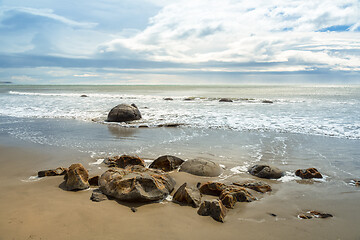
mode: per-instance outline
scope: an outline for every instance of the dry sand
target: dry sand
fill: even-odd
[[[86,157],[79,153],[56,152],[34,148],[0,147],[0,240],[23,239],[62,239],[160,239],[258,239],[360,239],[360,231],[357,226],[359,222],[359,205],[355,199],[359,196],[359,192],[349,193],[327,199],[322,198],[327,194],[321,192],[316,196],[297,191],[296,186],[301,186],[305,190],[307,186],[294,183],[284,188],[284,184],[272,181],[267,181],[273,186],[274,191],[265,195],[258,201],[250,203],[237,203],[234,209],[229,211],[224,223],[219,223],[208,217],[199,216],[194,208],[187,206],[183,206],[167,201],[136,206],[138,211],[134,213],[130,210],[130,204],[121,204],[112,200],[97,202],[90,201],[91,190],[75,192],[65,191],[58,186],[63,182],[63,177],[47,177],[38,181],[24,182],[30,176],[36,174],[37,170],[60,166],[72,162],[86,161]],[[296,217],[299,211],[312,209],[326,211],[333,214],[335,218],[323,219],[301,220]],[[186,181],[194,185],[199,181],[205,182],[210,178],[200,178],[184,173],[172,173],[177,182],[177,187]],[[273,217],[267,213],[275,213],[278,217]]]

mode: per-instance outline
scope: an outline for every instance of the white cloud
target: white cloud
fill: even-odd
[[[119,56],[135,57],[158,61],[167,61],[183,63],[203,63],[211,61],[244,63],[249,62],[284,62],[290,65],[308,65],[307,69],[319,68],[342,69],[358,69],[360,65],[360,57],[358,53],[348,50],[360,49],[360,32],[354,31],[358,26],[358,8],[356,0],[269,0],[247,1],[226,0],[222,1],[208,0],[199,0],[195,1],[183,0],[166,6],[155,16],[150,21],[150,25],[143,31],[134,36],[115,39],[102,45],[100,50],[104,53],[112,53]],[[340,27],[350,29],[346,32],[325,31],[327,28]]]

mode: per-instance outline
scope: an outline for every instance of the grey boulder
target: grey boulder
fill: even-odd
[[[267,165],[254,165],[248,170],[251,175],[256,176],[260,178],[272,179],[276,179],[281,178],[284,174],[280,169]]]
[[[111,110],[108,115],[107,120],[109,122],[126,122],[130,121],[137,120],[141,119],[141,114],[139,110],[135,104],[127,105],[129,104],[120,104],[111,109]]]
[[[192,159],[194,160],[189,160],[183,163],[180,167],[179,171],[187,172],[188,173],[199,176],[214,177],[219,176],[223,171],[221,167],[216,163],[208,160],[198,159]]]

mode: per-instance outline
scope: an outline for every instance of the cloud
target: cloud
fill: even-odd
[[[150,21],[150,25],[143,31],[131,37],[114,39],[101,45],[99,52],[108,56],[117,57],[140,58],[155,61],[185,63],[189,64],[204,63],[211,61],[244,63],[249,62],[283,63],[289,65],[305,65],[307,69],[326,68],[333,70],[345,69],[357,71],[360,66],[360,59],[359,54],[347,50],[360,48],[360,34],[358,29],[357,4],[356,0],[296,0],[292,1],[282,0],[237,1],[233,0],[216,1],[212,0],[200,0],[196,1],[184,0],[166,6],[155,16]]]

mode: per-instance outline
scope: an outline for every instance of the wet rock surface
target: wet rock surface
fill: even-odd
[[[215,220],[220,222],[224,222],[224,219],[226,215],[227,211],[227,210],[220,200],[213,200],[211,201],[206,201],[202,202],[197,212],[199,215],[204,216],[210,216]]]
[[[55,169],[54,169],[39,171],[38,173],[38,177],[54,176],[65,175],[67,171],[67,169],[66,168],[59,167]]]
[[[272,191],[272,190],[271,186],[263,182],[253,182],[250,181],[246,182],[240,182],[238,183],[236,182],[232,184],[238,186],[251,189],[255,191],[263,193]]]
[[[140,158],[136,156],[124,155],[120,156],[118,156],[110,157],[105,159],[104,162],[106,164],[110,167],[115,167],[124,168],[128,166],[141,165],[139,166],[145,167],[145,161]]]
[[[306,169],[300,169],[296,170],[295,175],[301,177],[303,179],[319,178],[323,178],[320,172],[315,168],[310,168]]]
[[[165,155],[158,158],[148,167],[150,168],[159,169],[165,171],[165,172],[172,171],[178,168],[183,162],[185,161],[177,157],[169,155]]]
[[[130,121],[137,120],[141,119],[141,114],[138,108],[135,104],[127,105],[129,104],[120,104],[111,109],[108,115],[107,120],[109,122],[126,122]]]
[[[256,176],[260,178],[272,179],[276,179],[281,178],[284,174],[281,170],[275,167],[267,165],[255,165],[251,167],[248,170],[251,175]]]
[[[99,186],[101,191],[108,196],[110,196],[122,201],[127,201],[144,202],[161,200],[167,197],[172,191],[175,185],[175,180],[167,174],[160,170],[150,169],[139,166],[132,166],[125,169],[116,168],[110,169],[101,175],[99,182]]]
[[[194,160],[189,160],[183,163],[180,167],[179,171],[187,172],[188,173],[199,176],[215,177],[220,175],[223,171],[221,167],[216,163],[208,160],[198,159],[192,159]]]
[[[199,190],[197,188],[193,187],[187,187],[187,183],[182,184],[175,193],[173,197],[173,201],[176,202],[190,205],[196,208],[197,207],[200,205],[201,201],[201,194]]]
[[[65,180],[65,185],[67,190],[81,190],[86,189],[90,186],[88,181],[89,177],[88,171],[84,168],[82,164],[78,163],[79,164],[72,164],[69,168],[64,178]]]

